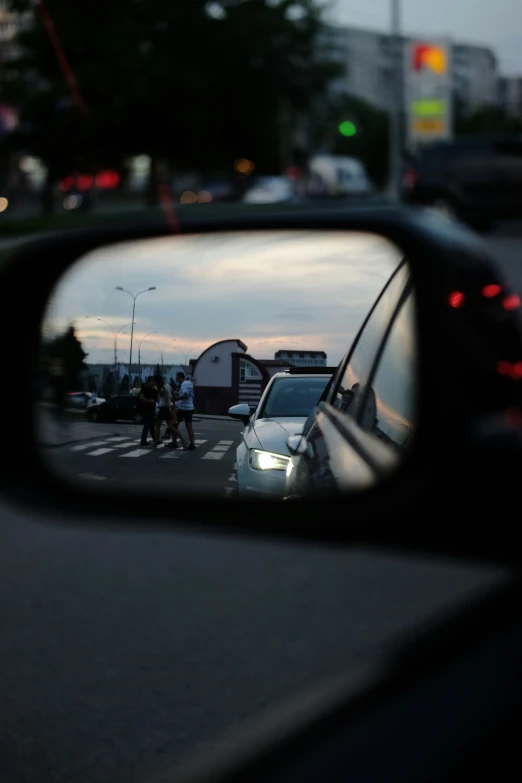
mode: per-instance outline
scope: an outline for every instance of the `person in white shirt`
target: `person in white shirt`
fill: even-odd
[[[177,372],[176,379],[179,385],[179,390],[176,394],[176,410],[178,423],[185,422],[186,427],[189,438],[188,450],[193,450],[196,448],[194,440],[194,432],[192,423],[194,411],[194,388],[191,380],[187,379],[184,372]]]

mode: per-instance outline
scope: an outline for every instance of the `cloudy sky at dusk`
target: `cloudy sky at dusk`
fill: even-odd
[[[134,294],[146,290],[136,300],[133,363],[138,361],[138,347],[141,340],[141,364],[159,362],[162,349],[165,364],[178,363],[199,353],[217,340],[239,337],[257,359],[272,358],[278,349],[326,350],[329,362],[336,364],[344,355],[367,312],[401,257],[396,248],[378,237],[363,234],[304,232],[273,232],[254,234],[228,234],[172,237],[136,242],[98,250],[73,267],[56,290],[44,324],[44,333],[57,332],[73,320],[90,362],[110,363],[113,359],[114,334],[123,328],[117,340],[119,361],[128,363],[132,314],[132,295],[115,289],[119,285]]]
[[[522,0],[400,0],[403,33],[414,36],[437,36],[448,37],[458,42],[491,46],[498,56],[502,72],[508,75],[522,75]],[[328,17],[337,23],[380,30],[389,29],[391,0],[330,0],[331,8]]]

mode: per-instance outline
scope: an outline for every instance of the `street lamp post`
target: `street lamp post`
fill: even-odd
[[[130,322],[123,326],[116,332],[115,341],[115,354],[116,360],[115,365],[119,364],[118,363],[117,356],[117,340],[120,334],[125,333],[123,330],[130,326],[132,327],[134,325]],[[130,369],[129,367],[129,371],[130,373]]]
[[[402,44],[400,34],[401,25],[400,0],[391,0],[391,43],[392,65],[392,82],[390,116],[390,145],[389,149],[390,195],[394,201],[399,200],[400,194],[399,188],[402,156],[401,131],[402,89]]]
[[[157,331],[154,331],[147,334],[139,341],[138,346],[138,361],[139,365],[140,375],[141,377],[141,346],[142,344],[150,335],[157,334]]]
[[[117,332],[112,325],[105,319],[101,317],[97,317],[97,321],[105,323],[109,327],[113,333],[114,337],[114,362],[115,368],[118,364],[117,351],[117,340],[120,333],[127,327],[132,325],[130,322],[121,327]],[[84,318],[88,319],[91,317],[87,316]]]
[[[156,287],[154,286],[134,294],[123,287],[117,286],[115,289],[129,294],[133,299],[132,322],[131,334],[130,347],[129,368],[129,372],[132,372],[132,359],[133,337],[133,332],[135,312],[136,300],[139,296],[146,292],[156,290]]]

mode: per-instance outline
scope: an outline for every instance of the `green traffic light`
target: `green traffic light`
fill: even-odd
[[[356,127],[354,123],[350,121],[343,121],[339,126],[339,131],[342,135],[346,137],[350,137],[356,135]]]

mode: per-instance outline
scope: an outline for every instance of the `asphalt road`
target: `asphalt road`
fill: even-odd
[[[84,481],[108,481],[123,489],[129,485],[151,488],[158,486],[172,488],[173,495],[180,492],[197,495],[203,493],[218,497],[233,497],[237,483],[235,477],[235,454],[242,428],[241,423],[229,420],[196,419],[194,423],[196,451],[182,451],[181,444],[177,450],[169,448],[164,440],[155,450],[140,447],[141,427],[128,423],[86,425],[89,433],[100,433],[97,439],[68,444],[57,448],[45,449],[45,453],[50,465],[70,479]],[[181,424],[181,433],[187,439],[187,432]]]
[[[0,569],[3,601],[0,605],[0,779],[9,783],[63,783],[143,781],[178,762],[185,752],[211,743],[221,732],[270,707],[324,675],[337,671],[373,652],[400,631],[417,632],[422,621],[485,590],[501,576],[484,571],[409,560],[362,551],[340,552],[151,532],[120,534],[79,529],[77,524],[51,526],[49,519],[30,519],[4,506],[0,513]],[[497,236],[486,240],[506,273],[522,294],[522,233],[517,236]],[[160,465],[159,453],[133,460],[92,458],[97,466],[136,462],[136,470],[151,459]],[[176,470],[190,463],[164,460]],[[88,456],[80,456],[74,465],[83,465]]]

